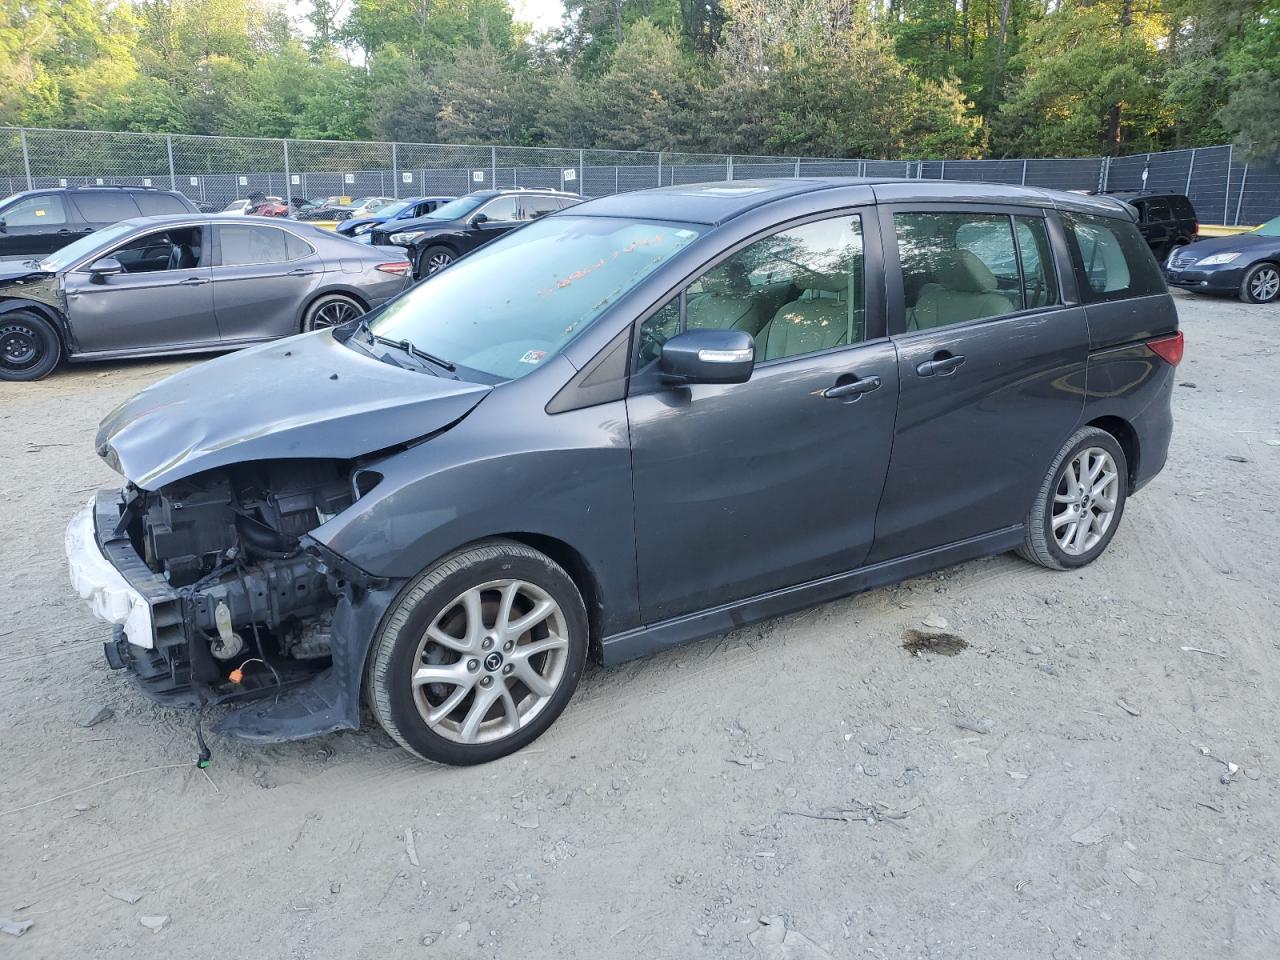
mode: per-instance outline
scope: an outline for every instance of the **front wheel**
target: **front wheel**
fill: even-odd
[[[426,248],[419,257],[417,273],[420,279],[431,275],[446,267],[454,261],[456,257],[452,250],[441,245],[434,245]]]
[[[1061,570],[1081,567],[1095,560],[1106,548],[1118,528],[1127,498],[1128,466],[1124,451],[1113,435],[1096,427],[1084,427],[1069,438],[1047,471],[1025,521],[1025,541],[1017,551],[1023,558],[1049,568]]]
[[[32,310],[19,309],[0,315],[0,380],[15,381],[32,381],[41,379],[53,371],[61,358],[62,348],[57,331],[46,319]]]
[[[380,724],[402,747],[423,758],[457,766],[489,762],[520,749],[541,735],[561,713],[574,692],[584,667],[588,643],[588,622],[581,594],[566,571],[542,553],[510,540],[491,540],[466,548],[437,563],[406,587],[393,606],[375,638],[366,679],[366,696]]]
[[[1245,274],[1241,282],[1240,299],[1248,303],[1270,303],[1280,299],[1280,267],[1273,263],[1265,262],[1252,266]]]

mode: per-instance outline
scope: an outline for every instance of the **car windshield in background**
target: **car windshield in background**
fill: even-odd
[[[62,248],[40,261],[40,268],[52,273],[64,269],[95,250],[109,244],[131,232],[138,225],[133,221],[122,221],[82,237]]]
[[[1274,237],[1280,237],[1280,217],[1276,217],[1256,228],[1253,232],[1259,235]]]
[[[434,211],[425,216],[430,219],[453,220],[465,216],[484,202],[486,198],[470,196],[464,196],[449,202],[439,207]]]
[[[534,222],[482,248],[426,280],[387,307],[370,325],[375,334],[397,341],[404,340],[433,355],[501,380],[517,379],[539,367],[645,277],[700,234],[696,228],[682,224],[589,217],[559,216]]]
[[[376,210],[379,215],[391,218],[408,208],[412,204],[408,201],[400,201]]]

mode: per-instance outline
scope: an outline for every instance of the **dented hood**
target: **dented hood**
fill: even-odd
[[[211,468],[255,460],[306,458],[350,459],[434,433],[466,415],[490,390],[489,386],[443,378],[386,363],[334,340],[326,330],[252,348],[200,364],[154,384],[117,408],[102,421],[96,440],[97,453],[115,469],[142,488],[151,490]]]

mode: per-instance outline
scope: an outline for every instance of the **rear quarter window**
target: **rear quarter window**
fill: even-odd
[[[172,194],[160,193],[140,193],[132,195],[143,215],[148,216],[191,213],[191,209],[178,197]]]
[[[1195,219],[1196,215],[1193,206],[1188,198],[1184,196],[1177,196],[1169,198],[1173,210],[1174,216],[1178,219],[1188,220]]]
[[[1123,220],[1075,214],[1063,214],[1068,240],[1068,245],[1084,303],[1101,302],[1146,296],[1166,292],[1164,280],[1148,246],[1133,223]]]

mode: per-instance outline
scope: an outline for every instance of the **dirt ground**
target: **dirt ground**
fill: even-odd
[[[65,369],[41,384],[0,384],[0,545],[0,917],[33,924],[20,939],[0,933],[0,957],[474,958],[837,957],[1010,959],[1280,957],[1280,347],[1280,309],[1176,295],[1188,345],[1175,393],[1177,425],[1168,468],[1130,504],[1109,553],[1081,573],[1051,573],[1007,555],[965,565],[607,671],[592,667],[566,713],[533,748],[479,769],[440,769],[409,758],[376,729],[265,749],[215,739],[208,776],[191,765],[195,750],[189,717],[152,707],[102,661],[107,631],[70,591],[61,547],[64,523],[96,486],[117,481],[91,450],[97,421],[118,402],[184,363],[138,363]],[[908,632],[939,616],[968,646],[951,656],[903,649]],[[81,713],[105,704],[115,716],[83,728]],[[168,918],[156,933],[141,918]]]

